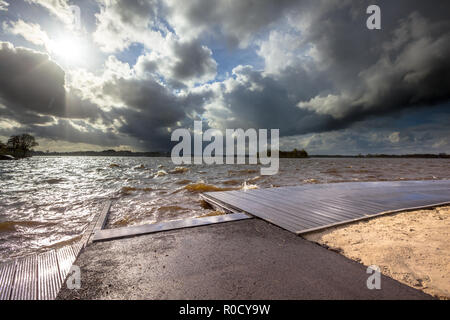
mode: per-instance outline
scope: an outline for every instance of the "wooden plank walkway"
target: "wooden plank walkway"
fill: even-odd
[[[212,192],[202,194],[202,198],[206,201],[221,205],[225,209],[248,213],[295,233],[300,234],[373,217],[382,214],[442,204],[450,203],[450,180],[434,180],[430,181],[367,182],[359,182],[309,185],[240,191]]]
[[[51,300],[55,299],[68,274],[69,271],[82,249],[88,242],[91,238],[96,230],[101,230],[105,224],[109,210],[112,202],[108,200],[105,205],[101,213],[96,215],[91,223],[88,227],[80,241],[68,246],[38,254],[34,254],[5,263],[0,265],[0,300]]]

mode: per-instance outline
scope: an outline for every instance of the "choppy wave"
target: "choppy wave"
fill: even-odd
[[[65,179],[61,178],[53,178],[51,179],[47,179],[42,181],[42,183],[55,184],[60,183],[66,181]]]
[[[259,169],[244,169],[242,170],[229,170],[228,173],[229,176],[241,176],[246,175],[259,173],[260,172]]]
[[[26,228],[35,228],[47,226],[48,227],[56,224],[51,222],[31,221],[22,221],[18,220],[20,221],[6,221],[0,222],[0,233],[3,232],[8,232],[17,231],[19,227]]]
[[[127,195],[131,194],[132,192],[137,191],[149,192],[154,190],[153,188],[147,187],[142,188],[134,187],[125,186],[121,188],[121,193]]]
[[[316,179],[310,178],[312,179],[307,179],[303,180],[304,183],[311,184],[315,184],[320,182]]]
[[[242,183],[242,181],[240,180],[234,179],[230,179],[232,180],[226,180],[222,182],[225,185],[241,185]]]
[[[215,216],[225,215],[227,213],[225,213],[221,211],[211,211],[207,213],[196,217],[201,218]]]
[[[189,171],[189,169],[185,167],[175,167],[174,169],[169,171],[170,174],[180,174],[185,173]]]
[[[160,177],[164,176],[168,174],[165,170],[158,170],[155,176],[156,177]]]
[[[185,185],[193,182],[191,181],[193,180],[185,179],[181,179],[183,180],[179,180],[175,181],[175,184],[180,185]]]
[[[208,184],[201,182],[197,183],[195,183],[189,184],[183,187],[183,189],[193,193],[212,192],[224,191],[239,190],[240,188],[221,187],[215,186],[217,185]]]
[[[246,190],[259,189],[259,186],[258,186],[254,184],[247,184],[247,182],[244,182],[244,183],[241,188],[241,190],[245,190],[244,191]]]

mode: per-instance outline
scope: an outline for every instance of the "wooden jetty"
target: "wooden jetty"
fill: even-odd
[[[213,192],[202,194],[204,200],[222,208],[228,210],[247,213],[265,220],[280,227],[297,234],[301,234],[355,221],[372,218],[379,215],[412,209],[416,209],[450,203],[450,180],[434,180],[432,181],[416,181],[341,183],[308,185],[263,189],[220,192]]]
[[[107,201],[101,213],[95,216],[94,220],[90,224],[79,242],[58,249],[54,249],[43,253],[31,255],[8,262],[0,264],[0,300],[53,300],[57,295],[61,287],[65,282],[67,276],[74,262],[85,245],[91,241],[94,233],[103,228],[111,205],[111,201]]]

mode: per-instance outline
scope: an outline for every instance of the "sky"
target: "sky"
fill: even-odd
[[[345,0],[125,0],[0,0],[0,141],[5,142],[11,134],[32,133],[40,144],[35,150],[63,151],[111,149],[141,151],[171,151],[171,132],[178,128],[193,128],[194,120],[203,120],[204,128],[229,129],[280,129],[280,150],[304,148],[311,154],[422,153],[450,153],[450,2],[446,0],[349,1]],[[373,3],[381,8],[381,29],[367,29],[366,22],[370,15],[365,10]]]

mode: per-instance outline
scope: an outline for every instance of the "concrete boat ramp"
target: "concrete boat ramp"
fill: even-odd
[[[298,236],[303,233],[332,226],[408,209],[428,207],[450,203],[450,180],[433,181],[356,183],[342,183],[326,185],[313,185],[259,190],[205,193],[201,196],[212,205],[230,213],[222,216],[189,219],[170,222],[109,230],[104,228],[111,203],[106,204],[104,210],[98,215],[84,235],[80,246],[82,250],[74,263],[81,271],[81,289],[69,289],[64,283],[64,278],[61,273],[48,298],[53,299],[58,291],[57,299],[428,299],[432,297],[385,276],[381,276],[381,290],[371,290],[367,288],[368,273],[366,267]],[[39,299],[45,296],[40,293],[52,277],[42,276],[38,268],[15,260],[13,270],[0,265],[0,297],[4,299]],[[27,271],[35,274],[31,285],[23,288],[20,275]],[[58,260],[48,258],[45,270],[53,270],[43,274],[56,274],[55,263],[59,266]],[[16,296],[10,293],[34,291],[35,295]]]

